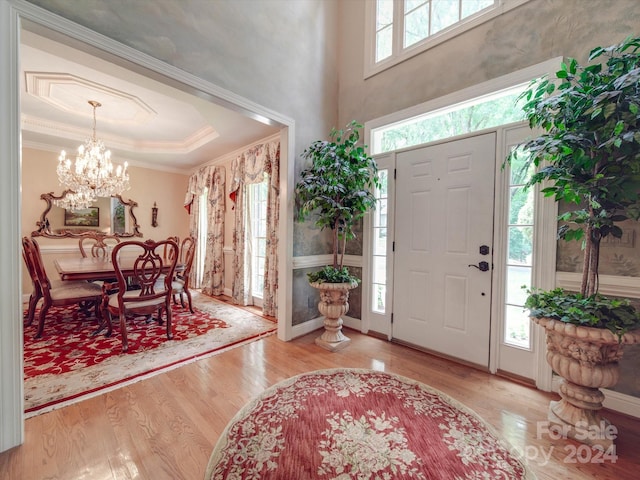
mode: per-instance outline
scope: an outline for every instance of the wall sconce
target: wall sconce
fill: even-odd
[[[152,219],[151,223],[152,227],[157,227],[158,225],[157,219],[158,211],[157,205],[155,201],[154,204],[152,208]]]

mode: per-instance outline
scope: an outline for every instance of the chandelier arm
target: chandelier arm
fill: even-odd
[[[93,124],[92,137],[79,147],[74,165],[63,150],[60,155],[57,170],[58,177],[61,184],[72,191],[72,195],[59,203],[66,208],[77,209],[86,208],[99,197],[106,197],[120,194],[124,191],[129,189],[129,176],[127,170],[128,165],[126,161],[123,166],[118,165],[115,169],[111,161],[111,152],[105,148],[104,143],[97,139],[96,128],[96,109],[102,105],[94,100],[87,101],[93,108]]]

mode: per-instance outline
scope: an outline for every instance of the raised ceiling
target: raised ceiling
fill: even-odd
[[[131,164],[156,169],[184,172],[277,133],[277,127],[267,125],[221,106],[146,77],[72,47],[24,30],[21,34],[21,105],[23,146],[53,151],[66,150],[71,153],[91,134],[93,125],[93,109],[87,102],[94,99],[102,104],[96,111],[96,134],[112,152],[112,157],[116,163],[127,161]]]

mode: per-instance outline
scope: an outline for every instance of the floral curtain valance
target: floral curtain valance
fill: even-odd
[[[195,173],[190,176],[187,191],[185,196],[184,205],[188,212],[190,212],[194,199],[203,194],[205,188],[210,188],[217,183],[216,178],[220,173],[219,168],[221,168],[224,173],[224,167],[218,167],[210,165],[202,167]]]
[[[239,189],[244,185],[257,183],[261,183],[264,179],[265,173],[270,174],[273,169],[273,163],[278,161],[279,148],[280,144],[279,139],[268,143],[257,145],[239,155],[232,161],[231,170],[231,183],[229,187],[229,195],[231,200],[235,202]]]

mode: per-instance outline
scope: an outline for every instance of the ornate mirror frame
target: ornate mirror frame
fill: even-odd
[[[34,237],[39,236],[50,238],[76,238],[95,234],[94,230],[83,231],[76,229],[60,229],[56,232],[52,232],[50,223],[47,217],[56,200],[64,199],[68,193],[72,193],[72,190],[67,189],[58,197],[52,192],[42,194],[40,198],[46,202],[46,207],[40,218],[36,223],[37,229],[30,234]],[[137,202],[130,199],[126,202],[119,194],[111,196],[118,199],[121,204],[128,208],[130,223],[131,221],[131,231],[124,233],[110,233],[120,238],[135,237],[141,237],[143,236],[139,229],[140,227],[133,211],[134,207],[138,206]]]

